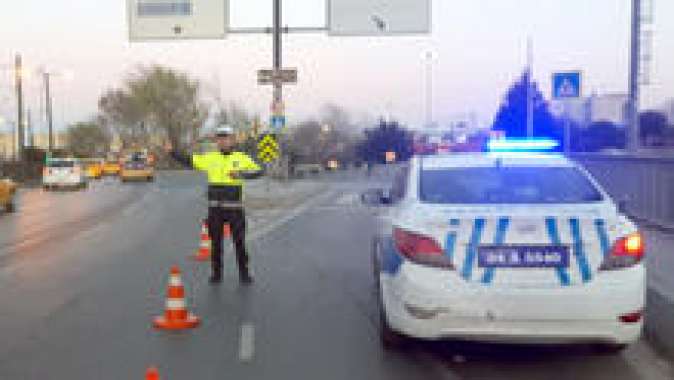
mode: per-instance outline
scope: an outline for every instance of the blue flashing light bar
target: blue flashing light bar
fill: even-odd
[[[559,141],[548,139],[538,139],[502,139],[490,140],[488,143],[488,151],[493,152],[550,152],[555,151],[555,149],[559,147]]]

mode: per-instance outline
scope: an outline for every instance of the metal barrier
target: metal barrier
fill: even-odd
[[[583,165],[602,185],[616,201],[624,201],[629,214],[639,219],[665,227],[674,227],[674,156],[662,157],[650,157],[619,155],[578,154],[571,157],[576,161]]]

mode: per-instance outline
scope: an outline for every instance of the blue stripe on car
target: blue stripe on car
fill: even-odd
[[[569,221],[570,226],[574,241],[574,255],[578,264],[581,275],[583,282],[589,282],[591,279],[591,273],[590,269],[584,250],[580,227],[580,221],[576,218],[570,218]]]
[[[466,254],[463,267],[462,273],[462,277],[466,280],[470,280],[472,275],[472,271],[475,259],[477,248],[477,246],[480,242],[485,223],[485,219],[479,218],[475,219],[471,236],[469,243],[466,248]]]
[[[607,256],[609,253],[609,239],[607,234],[605,221],[602,219],[596,219],[595,224],[597,233],[600,243],[601,249],[603,256]]]
[[[456,239],[456,233],[452,232],[451,232],[447,234],[445,248],[445,255],[453,262],[454,251],[455,247]]]
[[[558,228],[557,221],[554,217],[547,217],[546,220],[546,226],[551,243],[555,245],[561,245],[561,240],[559,234]],[[562,286],[568,286],[570,283],[570,278],[568,273],[565,268],[558,267],[556,270],[557,276]]]
[[[494,245],[501,245],[504,243],[507,230],[510,222],[509,218],[505,217],[499,218],[497,228],[494,239]],[[482,283],[487,284],[492,283],[494,276],[495,272],[495,268],[491,267],[486,269],[483,275],[482,279]]]
[[[397,250],[391,238],[387,238],[382,241],[381,248],[382,252],[382,256],[381,271],[393,275],[397,274],[404,261],[404,259]]]

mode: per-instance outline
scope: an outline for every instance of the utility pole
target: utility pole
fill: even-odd
[[[433,51],[427,51],[425,55],[426,65],[426,126],[428,127],[432,126],[433,122]]]
[[[526,122],[527,128],[527,138],[534,138],[534,107],[533,100],[534,102],[533,85],[533,46],[531,37],[528,37],[527,44],[527,74],[528,78],[527,85],[527,93],[526,97],[527,107],[527,118]]]
[[[28,141],[27,142],[29,147],[34,147],[34,133],[31,115],[31,111],[29,107],[26,112],[26,132],[28,137]]]
[[[639,133],[639,77],[641,58],[641,14],[642,0],[632,0],[631,40],[630,49],[629,89],[628,109],[627,112],[629,126],[627,135],[628,137],[628,150],[634,153],[640,148]]]
[[[282,68],[282,0],[273,0],[273,68],[274,72],[279,73]],[[273,86],[273,102],[276,104],[283,102],[283,82],[279,78],[275,78]]]
[[[50,80],[51,74],[47,72],[44,72],[43,75],[45,90],[45,108],[46,116],[48,127],[48,151],[51,152],[54,146],[53,135],[53,122],[52,101],[50,87]]]
[[[17,147],[16,154],[19,161],[23,160],[24,135],[23,100],[23,71],[22,56],[18,53],[15,58],[15,78],[17,102]]]

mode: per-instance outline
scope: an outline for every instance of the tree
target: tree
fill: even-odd
[[[647,111],[640,114],[640,137],[641,141],[644,146],[659,146],[663,145],[668,126],[668,121],[667,117],[664,113],[657,111]]]
[[[397,160],[406,161],[412,156],[413,150],[412,144],[413,140],[412,133],[395,121],[388,122],[382,119],[374,129],[368,129],[364,131],[365,139],[357,146],[357,153],[364,161],[376,163],[385,163],[385,153],[391,151],[396,153]]]
[[[516,83],[513,84],[508,90],[492,124],[492,130],[505,132],[507,137],[527,137],[527,90],[530,84],[529,72],[525,72]],[[534,110],[533,114],[534,136],[538,136],[554,138],[563,141],[563,131],[560,124],[550,112],[548,104],[539,90],[535,81],[531,86],[533,89],[533,100]]]
[[[149,144],[152,137],[167,138],[176,147],[194,138],[206,119],[207,113],[206,108],[199,98],[200,84],[185,74],[161,66],[139,67],[128,76],[122,89],[108,90],[99,101],[99,107],[103,118],[119,132],[124,144],[135,143]]]
[[[81,157],[92,157],[99,156],[108,150],[111,141],[110,137],[103,128],[94,121],[77,123],[69,126],[66,132],[66,137],[69,150],[76,156]]]

